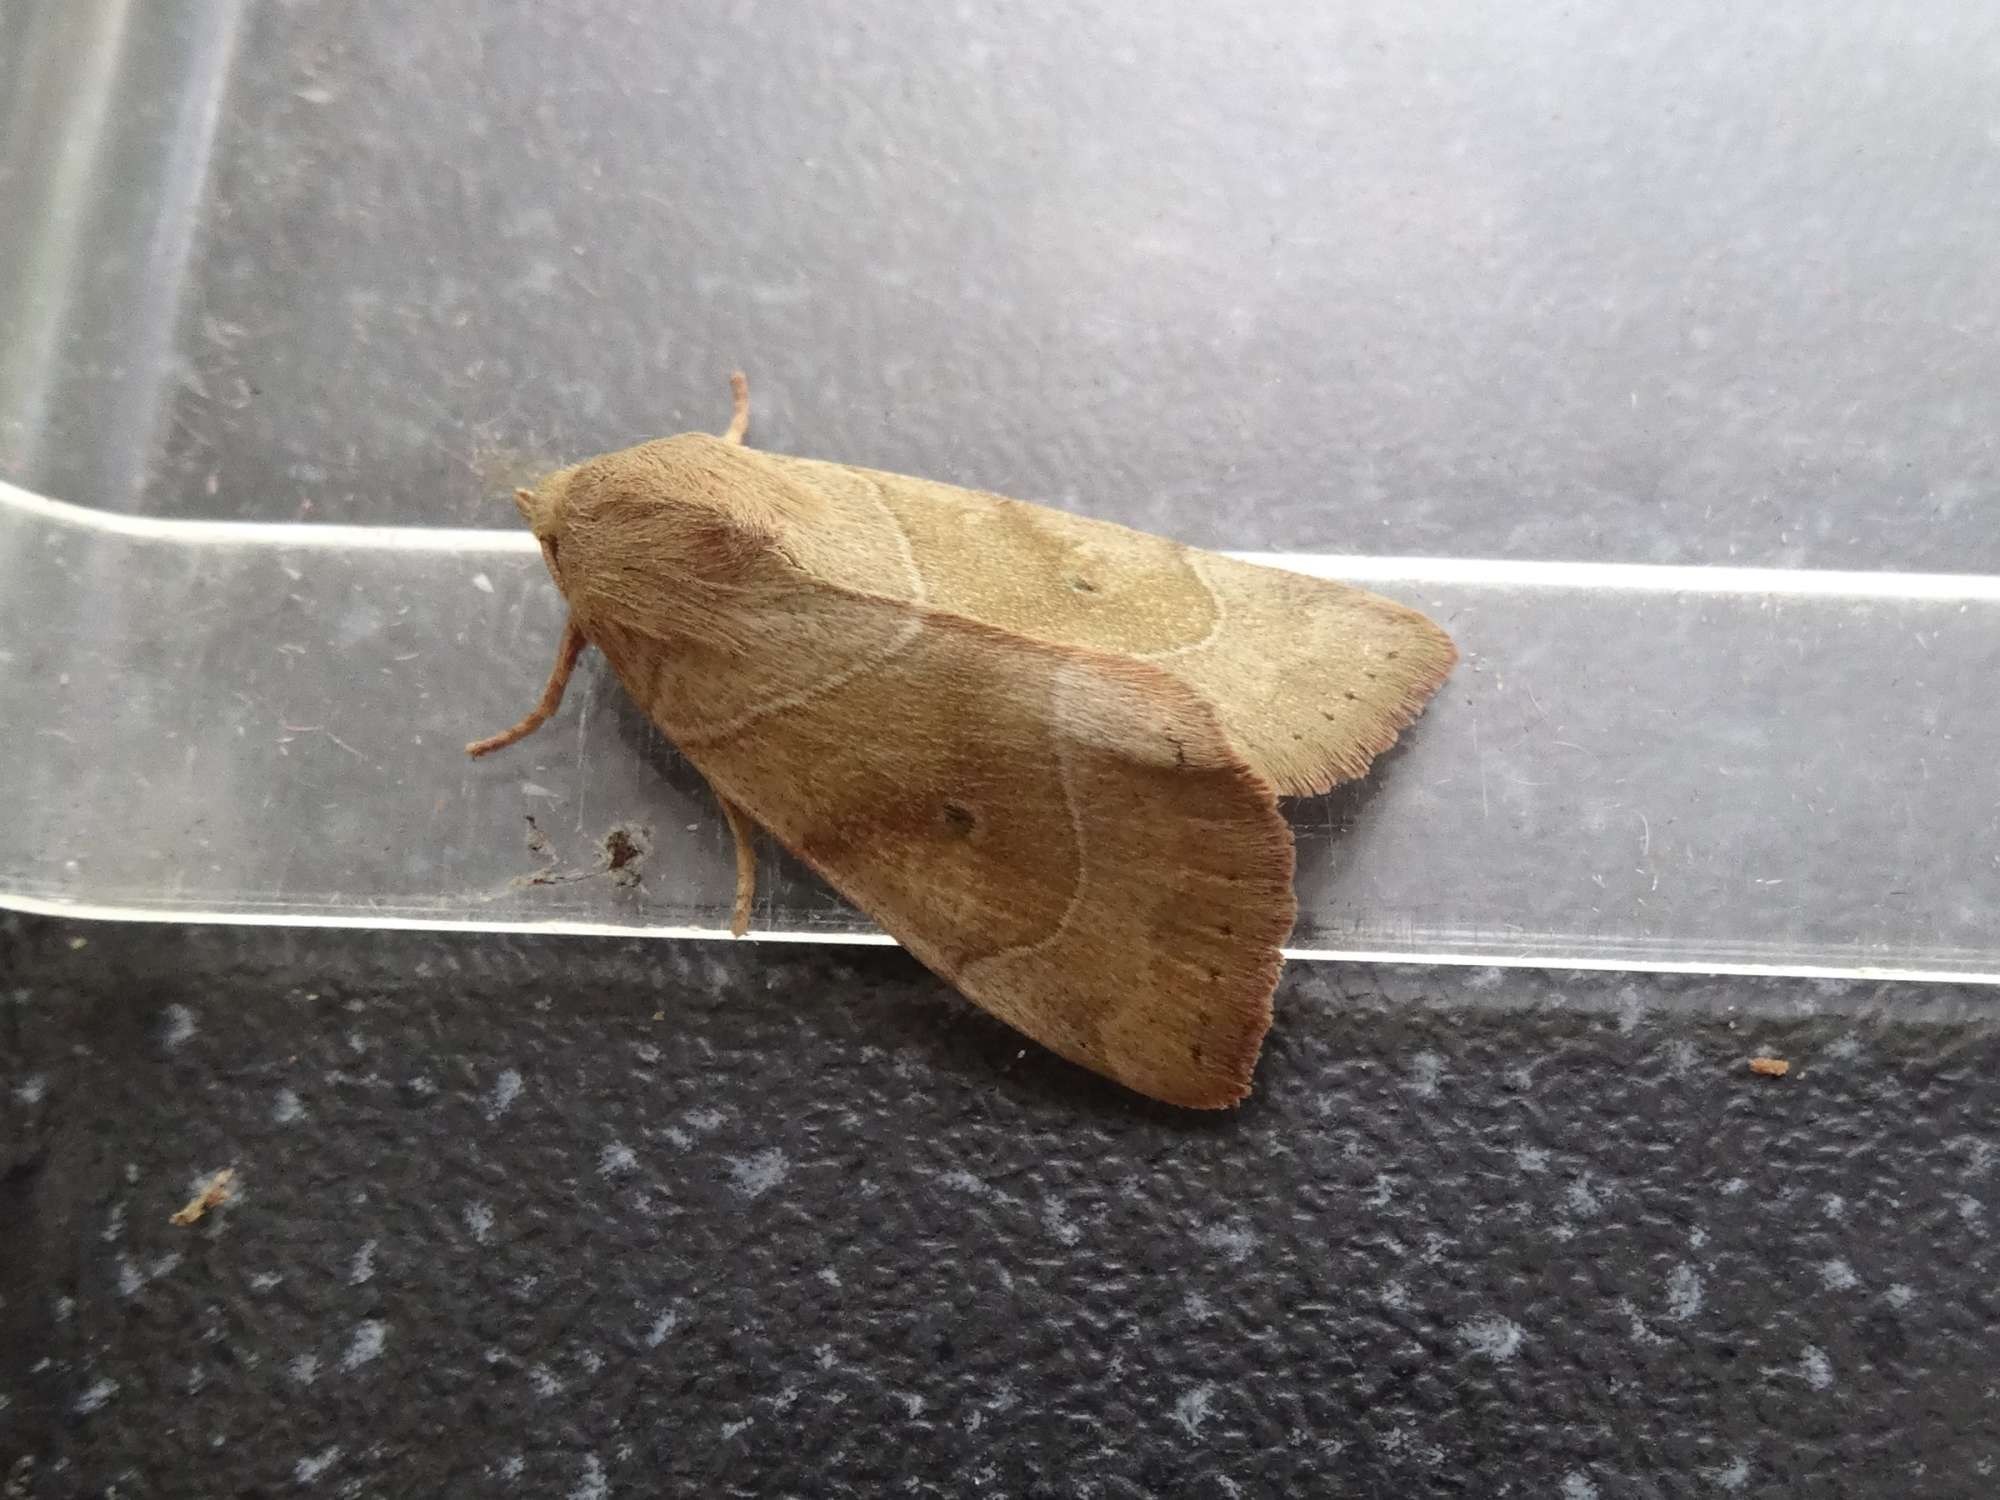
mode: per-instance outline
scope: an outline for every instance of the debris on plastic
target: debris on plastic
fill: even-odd
[[[176,1225],[187,1226],[196,1223],[211,1209],[216,1208],[231,1196],[236,1173],[233,1168],[224,1168],[214,1173],[185,1205],[170,1217],[170,1222]]]

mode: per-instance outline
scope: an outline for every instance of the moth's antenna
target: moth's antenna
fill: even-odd
[[[742,445],[749,422],[749,397],[747,379],[741,371],[731,373],[730,380],[733,406],[732,417],[726,430],[721,436],[721,440],[732,445]]]

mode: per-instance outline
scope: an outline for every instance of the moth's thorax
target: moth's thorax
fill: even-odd
[[[658,639],[732,637],[743,597],[783,586],[792,568],[784,546],[798,504],[790,490],[751,454],[704,434],[685,434],[606,454],[552,475],[521,506],[543,547],[552,575],[588,634],[615,632]]]

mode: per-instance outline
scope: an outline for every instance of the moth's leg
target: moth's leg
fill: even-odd
[[[520,722],[502,733],[468,744],[465,749],[470,756],[479,757],[514,744],[534,732],[558,710],[568,681],[587,641],[572,615],[566,621],[556,660],[538,703]]]
[[[748,930],[756,885],[756,856],[753,842],[754,826],[741,808],[717,791],[716,796],[735,841],[737,886],[731,924],[732,936],[741,937]]]
[[[741,371],[731,373],[730,380],[732,396],[732,417],[727,428],[721,436],[723,442],[742,446],[749,422],[749,396],[746,376]]]

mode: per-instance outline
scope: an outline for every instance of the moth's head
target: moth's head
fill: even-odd
[[[572,467],[553,472],[542,479],[532,488],[517,488],[514,496],[517,509],[539,543],[547,566],[559,588],[565,588],[560,560],[561,546],[570,480],[576,469]]]

